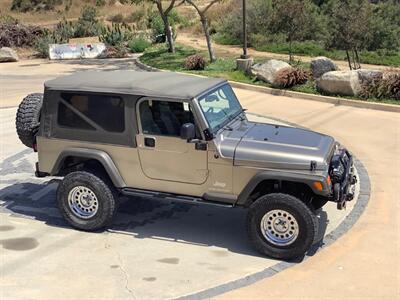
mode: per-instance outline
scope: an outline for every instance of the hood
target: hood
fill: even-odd
[[[269,124],[245,122],[238,126],[234,126],[230,132],[223,132],[219,144],[219,149],[223,157],[232,157],[236,166],[250,166],[264,168],[279,169],[310,170],[312,160],[316,165],[316,170],[323,170],[327,169],[329,159],[332,154],[334,148],[335,142],[332,137],[308,130],[292,127]]]

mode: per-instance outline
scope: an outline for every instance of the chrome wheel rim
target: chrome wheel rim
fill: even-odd
[[[99,204],[98,200],[94,192],[90,189],[84,186],[76,186],[69,192],[68,197],[68,201],[69,207],[74,215],[80,218],[84,219],[88,219],[92,217],[96,214],[98,210]]]
[[[299,229],[297,221],[293,215],[284,210],[276,209],[278,210],[272,210],[266,213],[263,217],[261,221],[260,228],[263,235],[266,240],[275,245],[280,246],[286,246],[292,244],[297,238],[299,233]]]

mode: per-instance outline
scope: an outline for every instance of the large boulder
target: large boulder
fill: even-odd
[[[16,52],[12,49],[7,47],[2,47],[0,50],[0,62],[17,62],[18,60],[18,56]]]
[[[311,69],[313,77],[317,79],[327,72],[335,71],[339,70],[337,66],[333,61],[326,57],[320,56],[322,57],[317,57],[312,60],[311,63]]]
[[[275,60],[270,60],[264,63],[260,63],[253,65],[251,69],[251,73],[252,75],[258,77],[256,78],[263,81],[274,85],[276,85],[276,76],[279,71],[283,69],[290,68],[292,67],[287,63],[283,61]]]
[[[317,89],[322,92],[327,94],[336,95],[353,96],[357,95],[361,90],[361,84],[359,79],[359,75],[358,71],[355,70],[351,71],[334,71],[328,72],[322,75],[317,81]]]

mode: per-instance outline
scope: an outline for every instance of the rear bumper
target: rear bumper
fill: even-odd
[[[36,162],[35,167],[35,176],[39,178],[45,177],[50,175],[50,174],[45,172],[41,172],[39,169],[39,164],[40,163]]]

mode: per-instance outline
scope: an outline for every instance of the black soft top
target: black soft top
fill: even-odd
[[[227,80],[216,78],[207,78],[171,72],[142,72],[136,71],[122,70],[120,71],[90,71],[78,72],[71,75],[64,76],[45,82],[45,88],[49,90],[68,91],[81,91],[138,95],[142,96],[176,98],[176,99],[189,100],[216,86],[221,83]]]

